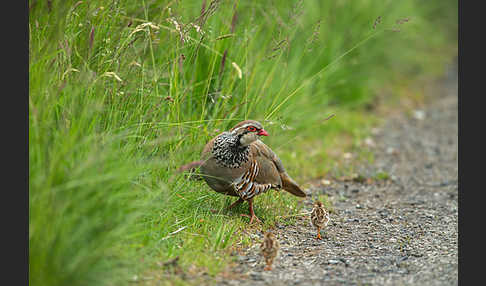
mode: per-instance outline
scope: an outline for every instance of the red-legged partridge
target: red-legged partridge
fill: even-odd
[[[317,235],[316,239],[322,239],[321,235],[320,234],[320,230],[326,227],[328,224],[330,220],[329,214],[328,212],[320,201],[316,201],[314,205],[314,207],[311,213],[311,221],[313,225],[313,226],[317,228]]]
[[[253,198],[271,189],[283,189],[296,196],[305,197],[306,195],[297,184],[287,173],[280,159],[269,147],[259,140],[259,136],[269,136],[258,121],[246,120],[237,124],[231,129],[218,135],[207,143],[202,152],[200,164],[200,172],[207,184],[215,191],[227,195],[240,197],[229,208],[233,207],[245,201],[249,203],[250,216],[250,224],[255,220],[260,221],[256,216],[253,210]]]
[[[273,262],[278,253],[280,246],[280,245],[275,235],[271,232],[267,232],[264,236],[263,242],[261,244],[261,252],[264,258],[266,263],[266,268],[265,266],[264,270],[271,270]]]

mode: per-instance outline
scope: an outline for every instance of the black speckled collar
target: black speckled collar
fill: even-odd
[[[232,134],[227,131],[216,138],[212,149],[212,153],[217,162],[223,166],[231,168],[238,168],[244,163],[248,161],[249,155],[249,146],[244,147],[240,145],[239,141],[239,137]]]

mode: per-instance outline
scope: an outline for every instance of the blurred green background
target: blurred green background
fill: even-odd
[[[134,281],[144,284],[157,283],[181,284],[192,283],[165,268],[163,263],[177,256],[183,273],[204,272],[214,277],[232,262],[230,251],[250,243],[248,220],[237,215],[248,211],[245,204],[232,213],[212,214],[209,209],[222,208],[234,200],[211,191],[204,182],[189,180],[173,171],[180,165],[198,159],[203,146],[212,136],[246,118],[260,120],[271,135],[264,140],[281,158],[292,176],[301,182],[343,169],[332,153],[354,150],[357,142],[369,134],[369,129],[380,121],[380,116],[370,107],[381,101],[400,103],[404,96],[420,101],[422,82],[440,77],[457,56],[457,1],[367,1],[157,1],[30,1],[29,6],[29,276],[31,285],[124,285]],[[255,199],[256,213],[269,227],[283,215],[297,213],[300,207],[297,198],[271,191]],[[332,114],[337,115],[329,121],[323,120]]]

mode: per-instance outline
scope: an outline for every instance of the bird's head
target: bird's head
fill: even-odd
[[[317,201],[313,204],[317,207],[322,208],[323,206],[322,202],[321,201]]]
[[[275,240],[275,234],[272,232],[266,232],[264,235],[264,236],[266,239]]]
[[[258,122],[253,120],[245,120],[235,125],[230,131],[231,133],[239,138],[239,142],[241,146],[245,147],[249,145],[255,141],[261,136],[268,136],[269,134],[264,130],[262,125]]]

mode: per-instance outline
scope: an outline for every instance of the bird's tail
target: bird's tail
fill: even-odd
[[[306,197],[306,195],[298,185],[287,173],[286,173],[281,174],[281,175],[283,187],[282,188],[292,194],[299,197]]]

